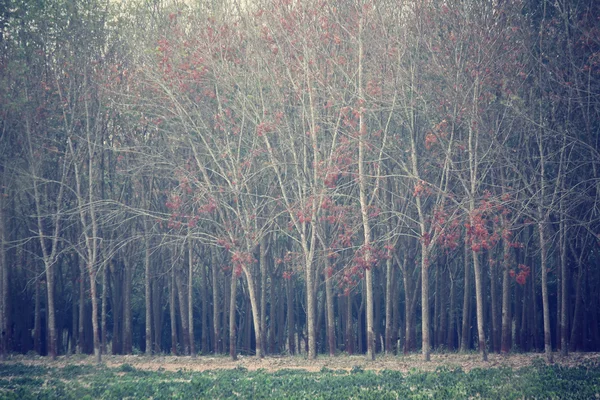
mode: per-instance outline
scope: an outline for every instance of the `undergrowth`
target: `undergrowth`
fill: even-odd
[[[22,364],[0,364],[0,399],[135,399],[139,398],[208,399],[250,398],[255,399],[337,399],[342,398],[365,399],[550,399],[589,399],[600,398],[600,368],[596,365],[587,365],[571,368],[538,364],[520,369],[501,368],[493,369],[476,369],[466,372],[458,368],[441,367],[431,373],[414,370],[407,373],[391,371],[372,372],[357,365],[349,371],[324,368],[319,372],[310,372],[294,369],[283,369],[275,372],[249,371],[244,368],[198,372],[182,370],[175,372],[160,371],[154,372],[140,370],[126,363],[114,369],[103,366],[71,365],[65,367],[29,366]]]

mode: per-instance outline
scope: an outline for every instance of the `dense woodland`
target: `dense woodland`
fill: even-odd
[[[484,360],[489,352],[543,351],[550,362],[555,351],[600,351],[600,4],[593,0],[372,0],[259,0],[255,1],[97,0],[1,0],[0,7],[0,289],[1,355],[32,352],[54,358],[62,354],[93,353],[99,362],[103,354],[250,354],[305,354],[310,360],[321,354],[396,354],[420,351],[427,361],[432,351],[479,351]]]

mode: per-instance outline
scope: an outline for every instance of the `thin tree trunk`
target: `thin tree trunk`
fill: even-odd
[[[102,268],[102,283],[101,306],[101,354],[107,354],[107,325],[108,291],[108,261],[104,260]]]
[[[435,281],[434,284],[434,301],[433,324],[433,347],[436,348],[439,344],[439,334],[441,318],[441,281],[441,267],[439,262],[434,264]]]
[[[220,305],[219,296],[219,270],[218,266],[216,252],[211,250],[212,284],[213,312],[213,333],[214,337],[213,346],[213,350],[215,354],[219,354],[222,350],[222,342],[220,338],[220,316],[219,303]],[[224,298],[224,303],[226,302]]]
[[[285,315],[285,306],[284,302],[285,294],[285,287],[280,280],[278,287],[279,288],[278,295],[278,301],[277,336],[277,349],[278,353],[282,352],[285,346],[284,339]]]
[[[437,342],[437,347],[444,347],[445,338],[447,337],[448,314],[447,309],[448,304],[447,301],[447,285],[441,283],[440,288],[441,293],[440,304],[440,313],[439,330]],[[443,279],[447,279],[446,275],[447,273],[446,259],[443,257],[444,264],[439,266],[440,270],[443,266],[443,270],[439,271],[442,275]]]
[[[41,329],[41,305],[40,282],[39,277],[36,276],[35,281],[35,303],[34,326],[34,349],[37,354],[40,355],[42,354]],[[75,303],[74,306],[75,309]]]
[[[575,298],[575,302],[572,323],[571,327],[570,342],[570,346],[569,350],[572,352],[578,350],[582,350],[578,348],[578,344],[581,338],[581,309],[582,297],[583,275],[583,264],[579,257],[577,261],[578,265],[578,276],[576,281]]]
[[[295,329],[294,306],[294,301],[293,282],[291,276],[286,279],[287,303],[287,314],[288,336],[288,343],[289,353],[292,355],[296,353],[295,344]]]
[[[510,285],[511,286],[509,271],[512,261],[510,246],[506,239],[503,242],[503,261],[502,292],[502,315],[501,338],[501,353],[508,354],[511,349],[511,328],[512,330],[511,321]]]
[[[84,267],[80,264],[79,293],[79,318],[77,350],[77,354],[83,354],[85,341],[84,332],[85,306],[85,288],[86,276]]]
[[[560,228],[560,277],[561,275],[560,284],[560,293],[561,297],[560,308],[560,337],[561,355],[566,357],[568,354],[568,309],[567,305],[569,296],[568,291],[568,281],[567,258],[566,225],[564,221],[565,217],[561,217]],[[561,200],[561,207],[563,204],[563,200]]]
[[[473,262],[475,278],[477,324],[478,336],[479,350],[481,355],[482,361],[487,361],[487,350],[485,337],[483,307],[484,309],[483,296],[483,287],[480,264],[479,255],[477,252],[473,252]]]
[[[175,271],[175,279],[177,295],[179,304],[179,313],[181,322],[183,343],[183,355],[190,355],[190,333],[189,322],[188,317],[189,317],[187,300],[186,296],[187,292],[185,289],[185,284],[182,278],[182,271]]]
[[[169,304],[170,319],[171,329],[171,355],[178,355],[177,348],[177,331],[176,308],[176,295],[175,270],[173,265],[171,268],[171,274],[169,282],[170,299]]]
[[[385,350],[386,354],[393,354],[392,321],[392,317],[393,309],[392,305],[393,287],[393,260],[391,256],[391,248],[388,252],[388,256],[386,262],[386,279],[385,302]]]
[[[333,290],[332,286],[333,272],[332,267],[328,265],[325,270],[326,298],[327,326],[327,334],[329,353],[331,357],[335,356],[336,348],[335,323]]]
[[[192,358],[196,357],[194,322],[194,317],[193,312],[194,308],[193,295],[193,268],[194,264],[193,255],[193,244],[191,234],[188,238],[188,289],[187,293],[188,315],[188,334],[189,338],[190,354]],[[207,304],[205,292],[203,295],[203,311],[206,312]],[[208,331],[207,326],[203,324],[202,329],[204,338],[206,332]],[[206,285],[205,274],[204,275],[202,284],[204,288]],[[207,352],[208,349],[203,346],[203,352]],[[203,270],[206,267],[202,266]]]
[[[260,287],[261,291],[260,296],[260,329],[263,335],[261,335],[262,341],[260,344],[261,348],[266,350],[266,334],[267,330],[266,317],[267,317],[266,313],[267,303],[266,305],[267,282],[267,241],[266,237],[262,237],[260,242],[259,251],[260,280]],[[272,297],[271,300],[272,303]]]
[[[243,268],[247,281],[250,300],[250,304],[252,311],[252,315],[255,333],[256,345],[256,357],[260,359],[263,357],[263,349],[261,346],[263,342],[262,337],[264,332],[261,332],[260,317],[260,312],[258,306],[256,295],[256,291],[253,278],[248,268]]]
[[[236,275],[236,271],[232,271],[231,284],[230,296],[229,317],[229,350],[230,356],[233,361],[237,360],[236,331],[236,306],[237,284],[238,276]]]
[[[546,222],[545,220],[538,224],[540,245],[541,257],[542,290],[543,312],[544,338],[544,344],[546,359],[548,363],[552,363],[553,361],[550,319],[550,310],[548,294],[548,278],[547,247],[545,235]]]
[[[368,205],[366,191],[366,177],[364,156],[365,148],[366,122],[362,110],[359,114],[359,126],[358,157],[358,170],[359,192],[362,222],[364,237],[364,257],[366,264],[365,278],[366,304],[366,327],[367,349],[367,360],[375,360],[375,354],[374,320],[373,311],[374,304],[373,299],[373,272],[370,264],[372,255],[370,247],[371,245],[371,230],[368,212]],[[362,38],[363,26],[362,16],[359,21],[358,53],[358,96],[361,101],[363,100],[363,42]]]
[[[471,275],[470,256],[467,243],[465,243],[464,248],[465,248],[464,255],[464,287],[463,298],[462,321],[460,351],[464,353],[468,351],[470,347],[471,325],[470,315],[471,301]]]
[[[354,333],[353,324],[353,314],[352,310],[353,306],[353,300],[350,292],[346,296],[346,345],[345,343],[346,352],[350,355],[354,354],[354,343],[355,341],[353,331]]]
[[[9,325],[7,320],[8,310],[8,278],[7,273],[8,269],[6,253],[6,225],[4,206],[4,199],[3,200],[0,195],[0,282],[2,289],[0,295],[0,360],[5,360],[8,352],[8,344],[7,342]],[[36,277],[36,306],[39,298],[39,291]],[[36,312],[39,311],[36,307]]]
[[[148,356],[152,355],[152,307],[151,286],[152,282],[151,275],[150,242],[147,221],[144,221],[145,231],[145,253],[144,262],[145,272],[144,277],[145,281],[145,340],[146,346],[145,351]],[[160,342],[160,339],[156,341]]]
[[[499,326],[500,320],[498,310],[498,292],[497,288],[498,272],[498,265],[493,265],[490,261],[489,265],[490,271],[490,285],[491,289],[490,293],[491,297],[491,309],[492,331],[492,344],[495,352],[500,354],[501,346],[500,339],[501,325]]]
[[[202,328],[201,341],[202,350],[203,354],[208,354],[210,345],[210,330],[211,332],[210,323],[209,298],[208,288],[209,284],[208,272],[205,266],[201,264],[201,279],[202,281],[200,286],[202,306],[201,304],[201,324]]]
[[[154,328],[151,331],[151,342],[154,346],[146,350],[146,355],[151,355],[153,351],[158,355],[162,350],[162,335],[163,323],[165,315],[163,308],[162,301],[164,292],[163,290],[165,279],[167,279],[167,290],[169,286],[170,278],[166,277],[156,277],[152,280],[150,296],[151,294],[151,319],[148,323]]]
[[[422,315],[422,356],[424,361],[430,361],[430,321],[429,298],[429,265],[427,247],[423,241],[421,247],[422,256],[421,257],[421,269],[422,273],[421,280],[421,293]]]
[[[457,325],[456,322],[456,289],[455,276],[456,270],[450,272],[450,295],[449,293],[450,301],[448,317],[448,332],[447,336],[446,345],[447,349],[451,351],[455,350],[456,332]]]
[[[122,323],[124,319],[123,313],[124,307],[124,298],[126,294],[124,288],[125,284],[124,271],[122,271],[127,268],[127,255],[123,259],[124,266],[123,270],[115,265],[115,261],[110,263],[112,282],[112,288],[111,305],[113,321],[113,336],[111,350],[113,355],[124,353],[124,327]]]
[[[122,297],[123,309],[123,354],[132,354],[133,350],[132,314],[132,307],[131,303],[132,293],[133,266],[129,257],[125,256],[123,262],[124,262],[123,289]]]
[[[97,364],[101,363],[101,343],[99,327],[99,312],[98,301],[97,286],[96,282],[97,272],[92,263],[87,266],[90,282],[90,291],[92,306],[92,320],[93,336],[94,350],[95,360]]]

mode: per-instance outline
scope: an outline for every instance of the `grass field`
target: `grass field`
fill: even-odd
[[[341,356],[333,362],[326,357],[315,363],[291,356],[287,364],[276,358],[257,363],[250,359],[242,360],[231,368],[225,367],[229,361],[224,358],[181,358],[111,357],[102,365],[94,365],[90,357],[73,357],[53,362],[40,358],[16,358],[0,364],[0,399],[226,399],[230,398],[269,399],[525,399],[600,399],[600,365],[597,357],[583,357],[576,361],[546,365],[540,357],[529,357],[522,367],[488,364],[486,368],[479,365],[465,368],[457,360],[469,360],[471,356],[455,356],[449,360],[440,357],[425,368],[406,367],[410,359],[403,357],[388,357],[371,364],[358,357]],[[393,370],[394,360],[400,367]],[[379,368],[389,362],[390,368]],[[244,365],[255,365],[251,369]]]

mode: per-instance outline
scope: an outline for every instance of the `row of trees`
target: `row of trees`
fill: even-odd
[[[600,70],[599,7],[592,1],[358,1],[345,2],[272,0],[242,4],[237,2],[175,3],[156,1],[127,2],[5,1],[0,26],[0,89],[2,192],[0,199],[0,289],[1,356],[12,351],[56,355],[70,352],[119,353],[170,351],[179,354],[242,352],[257,354],[305,351],[310,359],[323,352],[363,352],[372,360],[377,352],[415,351],[420,337],[422,356],[428,361],[432,348],[487,351],[543,350],[551,362],[553,350],[597,350],[600,345],[600,278],[598,238]]]

